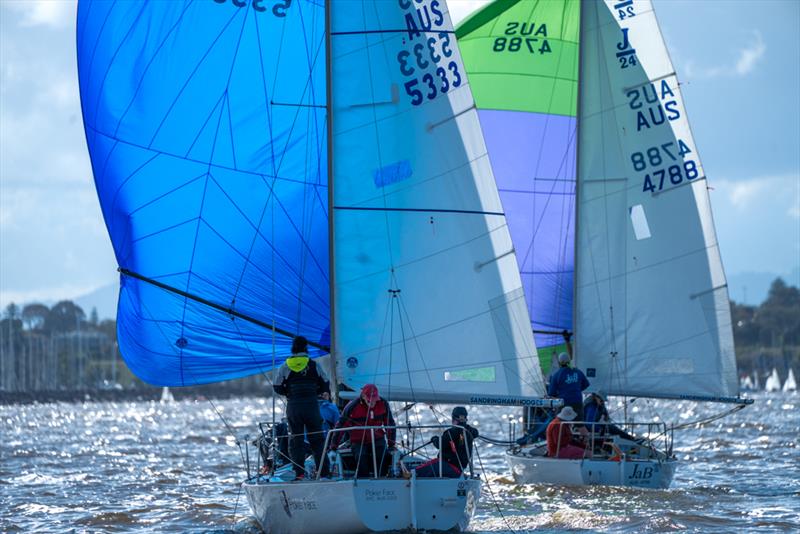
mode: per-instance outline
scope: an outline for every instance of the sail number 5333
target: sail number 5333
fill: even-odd
[[[459,71],[457,62],[449,59],[453,54],[451,47],[450,33],[440,31],[438,38],[432,37],[426,38],[425,42],[416,42],[410,50],[402,50],[396,55],[401,75],[413,77],[404,83],[405,91],[411,98],[411,105],[418,106],[426,99],[433,100],[437,95],[446,93],[452,88],[459,87],[462,83],[462,76]],[[419,69],[421,76],[416,78]]]

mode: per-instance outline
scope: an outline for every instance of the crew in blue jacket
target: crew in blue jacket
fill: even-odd
[[[577,414],[576,421],[584,421],[582,391],[589,387],[590,384],[583,372],[578,369],[570,368],[569,364],[570,358],[567,353],[560,353],[558,357],[559,369],[550,376],[550,381],[548,387],[548,395],[552,397],[557,397],[562,399],[565,405],[573,408]]]
[[[326,391],[318,396],[318,401],[320,413],[322,420],[322,428],[325,435],[332,428],[334,428],[340,419],[340,412],[336,405],[330,401],[330,394]]]

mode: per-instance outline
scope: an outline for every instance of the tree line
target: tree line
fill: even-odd
[[[779,277],[771,285],[766,300],[758,306],[739,304],[731,301],[731,312],[738,367],[741,372],[749,374],[755,371],[762,376],[776,368],[784,381],[789,368],[800,370],[800,289],[788,285]]]
[[[127,369],[119,353],[116,337],[116,322],[111,319],[99,320],[96,309],[92,309],[88,317],[81,307],[69,300],[63,300],[50,307],[40,303],[30,303],[21,308],[12,303],[7,306],[0,321],[0,391],[88,390],[101,388],[141,388],[146,386]],[[730,303],[737,362],[740,372],[749,374],[755,372],[763,376],[776,367],[784,380],[789,367],[800,369],[800,291],[779,278],[772,283],[766,300],[758,306]],[[257,378],[242,383],[242,388],[251,388]]]
[[[14,398],[16,394],[43,392],[148,391],[154,389],[137,378],[129,371],[120,354],[116,337],[116,321],[111,319],[100,320],[94,307],[88,317],[82,308],[70,300],[63,300],[50,307],[41,303],[33,303],[20,307],[12,303],[6,307],[0,320],[0,394],[0,398]],[[218,385],[198,386],[186,389],[187,394],[204,395],[216,395],[240,392],[261,392],[265,390],[263,376],[255,376]]]

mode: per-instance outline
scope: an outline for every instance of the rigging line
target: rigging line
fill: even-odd
[[[238,484],[238,488],[235,506],[234,508],[233,515],[231,522],[231,524],[235,525],[236,521],[236,514],[238,509],[238,505],[243,485],[244,484]]]
[[[223,306],[203,298],[150,278],[144,276],[131,270],[120,267],[118,270],[121,274],[135,278],[199,303],[210,307],[227,314],[244,320],[267,329],[273,332],[287,337],[293,339],[295,334],[271,325],[263,321],[254,318],[237,311],[232,308]],[[309,345],[324,351],[330,351],[329,347],[320,344],[309,340]]]
[[[419,343],[418,337],[414,330],[410,317],[402,299],[398,299],[398,311],[401,312],[400,319],[402,326],[402,312],[405,313],[411,334],[411,339],[413,339],[420,357],[420,361],[422,362],[423,370],[427,378],[432,391],[435,391],[435,387],[431,378],[430,371],[427,367],[422,349]],[[412,383],[407,354],[406,351],[406,360],[407,372],[409,376],[409,383]],[[444,367],[441,369],[445,369],[449,367]],[[413,393],[413,386],[412,388],[412,395]],[[404,348],[405,346],[405,340],[404,342]]]
[[[403,324],[402,312],[400,308],[400,301],[401,299],[399,291],[396,296],[399,319],[402,343],[404,353],[404,357],[406,365],[406,372],[409,382],[409,389],[410,389],[412,398],[416,398],[414,387],[414,382],[411,376],[407,345],[405,341],[405,334]],[[409,321],[409,328],[411,329],[410,319]],[[421,358],[424,366],[424,358]]]
[[[142,308],[154,321],[158,331],[164,339],[168,347],[182,359],[183,348],[176,351],[168,336],[156,319],[145,302],[140,302]],[[233,437],[238,447],[243,464],[246,465],[246,460],[239,441],[233,429],[223,416],[211,399],[207,396],[206,399],[211,405],[213,409],[221,420],[231,436]],[[181,364],[181,379],[182,385],[185,385],[184,380],[184,371],[188,374],[195,386],[201,386],[202,384],[198,383],[194,376],[188,369],[184,370]],[[139,344],[137,340],[137,345]]]
[[[673,430],[677,430],[696,425],[704,425],[711,422],[721,419],[741,410],[747,407],[747,403],[735,406],[729,410],[704,419],[694,421],[685,423],[672,427]]]
[[[375,150],[377,154],[378,168],[383,168],[385,164],[382,150],[378,116],[376,106],[372,106],[372,123],[370,124],[375,143]],[[368,76],[370,102],[377,102],[374,74],[369,50],[370,46],[369,39],[366,32],[363,35],[364,52],[366,53],[366,64]],[[394,253],[394,242],[392,235],[388,212],[384,211],[383,221],[384,229],[386,236],[386,249],[390,268],[394,269],[395,264]],[[386,188],[382,188],[380,192],[380,196],[384,209],[388,207],[387,193]],[[361,8],[363,21],[369,20],[366,11],[366,4],[362,1]],[[380,44],[385,57],[388,53],[385,42],[381,42]],[[375,17],[375,21],[380,25],[381,21],[380,17]],[[331,32],[332,36],[337,34],[335,32]],[[382,30],[377,30],[378,33],[382,33]],[[332,206],[334,210],[337,208]]]
[[[393,364],[393,349],[394,345],[393,330],[395,313],[394,312],[397,295],[394,291],[390,290],[390,294],[389,307],[391,311],[390,321],[389,344],[389,361],[388,388],[387,397],[391,397],[391,387]],[[411,383],[411,378],[409,372],[409,383]],[[402,324],[402,318],[400,318],[401,322]],[[377,365],[376,370],[377,372]]]
[[[481,470],[486,478],[486,486],[489,491],[493,503],[496,509],[505,523],[507,528],[512,534],[516,534],[516,532],[511,526],[508,520],[501,509],[496,498],[494,493],[491,488],[491,483],[487,475],[486,476],[486,471],[483,465],[481,455],[480,457],[479,447],[475,446],[475,452],[480,464]]]

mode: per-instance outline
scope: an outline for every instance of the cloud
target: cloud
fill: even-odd
[[[3,8],[18,13],[21,17],[19,21],[19,26],[26,27],[44,26],[54,28],[64,28],[75,24],[76,0],[6,0],[2,2]]]
[[[765,179],[763,178],[728,184],[723,183],[722,187],[726,187],[729,198],[732,205],[737,208],[744,210],[752,206],[757,196],[761,194],[769,189],[770,182],[775,181],[772,179]]]
[[[746,180],[710,180],[712,206],[722,255],[728,273],[749,272],[790,272],[797,267],[800,256],[800,170],[784,174],[754,177]]]
[[[739,76],[743,76],[751,72],[757,63],[764,55],[767,50],[760,33],[755,29],[753,33],[755,41],[750,43],[749,47],[740,50],[740,55],[735,67],[735,71]]]
[[[742,77],[747,75],[753,71],[757,65],[765,56],[767,48],[759,30],[752,30],[750,40],[746,46],[738,51],[738,57],[734,64],[726,64],[709,67],[698,66],[694,61],[687,61],[685,71],[688,77],[710,78],[725,77]]]

